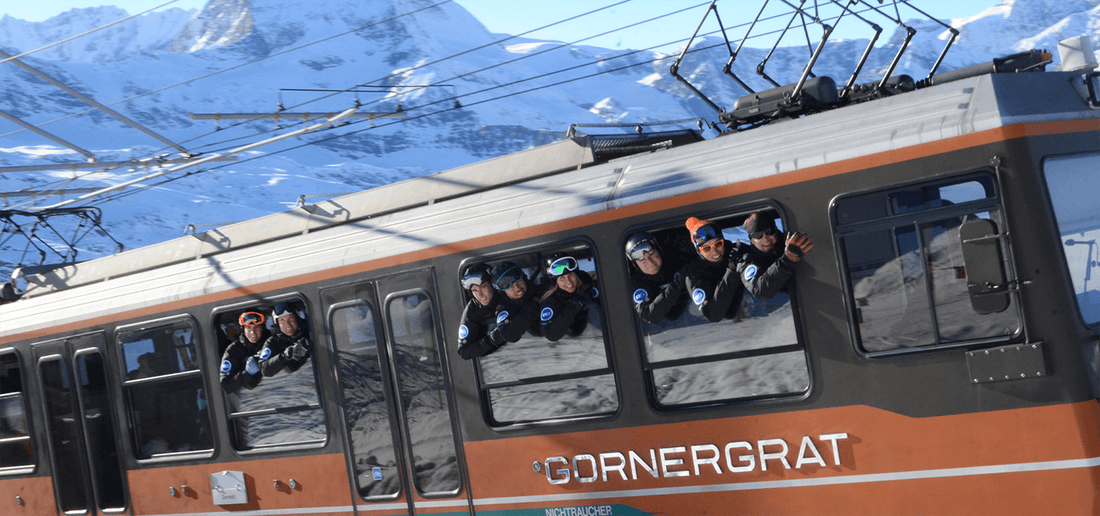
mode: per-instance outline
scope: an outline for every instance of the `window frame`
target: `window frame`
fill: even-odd
[[[372,503],[391,501],[400,499],[409,487],[406,481],[406,460],[402,442],[401,427],[397,424],[400,416],[397,411],[395,390],[399,387],[393,384],[390,361],[386,341],[388,337],[382,311],[373,301],[363,296],[334,303],[328,308],[326,319],[330,350],[335,358],[330,369],[335,372],[335,397],[340,407],[339,416],[340,430],[346,446],[345,454],[348,464],[349,482],[357,497],[362,501]],[[338,353],[337,327],[334,323],[335,316],[338,311],[364,305],[370,309],[378,351],[377,356],[382,373],[382,391],[388,417],[389,435],[393,448],[399,483],[397,493],[390,495],[364,496],[356,478],[358,472],[353,463],[357,457],[347,414],[348,403],[343,383],[340,379],[341,362]],[[373,282],[368,282],[371,286],[372,294],[375,294]]]
[[[300,293],[293,292],[216,307],[210,314],[210,337],[215,344],[210,348],[216,351],[220,349],[218,330],[219,318],[227,313],[258,306],[272,307],[281,302],[287,302],[299,304],[306,314],[314,349],[310,359],[318,407],[310,410],[320,410],[322,422],[325,426],[325,437],[319,440],[296,441],[256,446],[247,448],[236,442],[233,420],[246,419],[253,416],[235,416],[235,414],[247,414],[248,412],[232,412],[227,396],[220,384],[220,367],[215,369],[217,376],[214,380],[215,389],[220,393],[223,407],[220,412],[225,422],[225,428],[229,435],[229,447],[242,456],[279,452],[289,450],[315,449],[324,448],[332,438],[332,430],[330,426],[323,393],[318,361],[318,349],[323,345],[318,339],[327,335],[328,328],[314,329],[314,310],[307,297]],[[212,359],[220,365],[224,349]],[[265,325],[269,317],[268,308],[264,308]],[[282,413],[276,411],[270,414],[254,414],[254,416],[277,415]],[[278,324],[272,321],[273,328]]]
[[[631,313],[646,390],[647,401],[653,410],[664,413],[674,413],[699,409],[738,406],[772,405],[782,403],[795,403],[809,398],[813,392],[815,375],[808,345],[806,341],[805,320],[796,289],[788,293],[797,343],[776,346],[651,362],[647,348],[645,323],[634,310],[633,300],[628,307]],[[654,372],[659,369],[688,365],[705,364],[791,352],[803,351],[808,386],[803,391],[786,394],[768,394],[720,399],[680,404],[662,404],[659,399]],[[685,240],[688,233],[684,225],[686,219],[691,216],[710,221],[725,219],[743,220],[753,213],[760,211],[771,211],[776,213],[785,231],[789,226],[789,215],[776,200],[768,199],[722,208],[696,211],[628,227],[620,236],[617,248],[623,275],[629,284],[632,265],[623,251],[629,238],[639,232],[683,231]],[[689,304],[682,318],[692,309],[690,298]],[[738,226],[726,226],[724,231]],[[721,324],[708,322],[703,324]]]
[[[1054,197],[1052,196],[1047,174],[1048,161],[1056,160],[1091,157],[1100,163],[1100,151],[1085,151],[1045,155],[1040,160],[1040,167],[1039,172],[1052,220],[1056,229],[1056,246],[1065,267],[1065,281],[1071,291],[1076,314],[1079,322],[1085,327],[1095,330],[1100,329],[1100,320],[1089,323],[1085,318],[1075,285],[1064,243],[1061,233],[1062,229],[1058,223]],[[1100,248],[1094,255],[1096,260],[1100,261]]]
[[[889,230],[900,227],[898,221],[905,219],[911,225],[942,220],[947,217],[964,215],[977,212],[998,212],[1001,224],[998,235],[1003,238],[1003,260],[1008,284],[1012,284],[1017,277],[1012,242],[1007,224],[1007,215],[999,169],[988,166],[928,176],[912,180],[844,192],[833,197],[829,203],[829,222],[832,233],[837,268],[844,299],[850,342],[857,355],[866,360],[903,355],[938,352],[946,350],[1017,341],[1025,335],[1027,325],[1022,312],[1022,305],[1018,290],[1010,289],[1011,308],[1020,326],[1011,335],[968,339],[943,344],[937,324],[934,334],[935,343],[930,345],[874,351],[864,349],[860,333],[852,282],[842,239],[848,236],[876,230]],[[969,179],[980,183],[983,178],[989,180],[994,192],[994,196],[930,209],[887,214],[882,217],[839,225],[837,211],[839,201],[870,194],[880,194],[884,196],[921,186],[951,186],[965,183]],[[936,304],[932,301],[927,309],[934,321]],[[926,248],[921,240],[920,251],[923,259]],[[926,295],[931,293],[924,287]]]
[[[31,406],[27,386],[28,379],[27,370],[24,366],[24,361],[18,349],[11,347],[0,348],[0,356],[11,354],[15,359],[16,366],[19,371],[20,390],[18,394],[22,402],[22,407],[27,428],[27,436],[23,438],[14,438],[7,440],[4,444],[29,442],[31,446],[32,463],[28,465],[23,465],[0,467],[0,477],[33,474],[38,470],[38,456],[39,444],[36,440],[35,435],[34,417],[30,410]],[[15,397],[8,393],[0,393],[0,397]]]
[[[603,342],[607,366],[603,368],[587,371],[583,374],[551,375],[535,377],[545,383],[595,377],[610,374],[615,391],[616,409],[603,413],[507,422],[498,421],[493,415],[492,401],[488,392],[490,388],[530,385],[523,381],[501,382],[486,384],[481,361],[483,356],[472,360],[476,387],[483,420],[487,427],[495,431],[514,431],[528,428],[567,425],[582,421],[600,420],[617,418],[623,410],[623,390],[620,376],[616,367],[616,356],[611,336],[612,331],[608,322],[608,304],[605,294],[607,288],[601,286],[598,300],[602,316]],[[514,261],[522,257],[537,256],[537,264],[540,268],[544,258],[562,250],[583,247],[590,252],[597,278],[603,277],[602,271],[607,269],[600,256],[599,247],[589,238],[584,235],[564,239],[513,248],[482,255],[476,255],[462,260],[454,274],[454,283],[458,288],[463,308],[471,297],[461,286],[462,273],[473,265],[479,263],[499,263],[503,261]],[[525,334],[524,338],[546,339]],[[454,332],[447,333],[454,339]]]
[[[164,462],[171,462],[213,457],[219,452],[220,443],[217,437],[216,419],[209,400],[210,384],[207,377],[206,354],[202,341],[203,327],[190,313],[182,313],[116,327],[111,334],[112,339],[107,344],[116,348],[112,358],[115,362],[116,377],[125,415],[119,418],[125,421],[127,431],[124,438],[118,437],[130,451],[129,458],[140,464],[152,464]],[[206,410],[209,415],[212,445],[209,449],[194,450],[156,454],[143,458],[139,457],[139,450],[133,434],[137,426],[133,418],[133,409],[127,390],[134,385],[147,385],[184,378],[198,376],[201,384],[207,394],[207,403]],[[195,348],[197,368],[193,371],[178,372],[151,378],[127,379],[126,357],[123,344],[120,340],[122,334],[129,331],[155,328],[174,324],[184,322],[191,325]],[[158,380],[164,377],[171,377],[167,380]]]

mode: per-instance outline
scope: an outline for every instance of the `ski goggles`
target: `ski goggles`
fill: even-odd
[[[287,302],[283,302],[276,305],[273,311],[273,319],[277,319],[286,315],[294,314],[292,307]]]
[[[654,245],[648,239],[640,242],[632,248],[628,254],[629,258],[636,261],[644,260],[644,254],[647,253],[652,254],[656,252]]]
[[[263,325],[265,319],[262,314],[255,312],[247,312],[240,315],[239,319],[239,323],[242,327]]]
[[[722,238],[722,236],[716,232],[715,226],[708,223],[695,230],[692,235],[693,244],[698,247],[710,240],[716,238]]]
[[[514,266],[501,273],[500,277],[494,279],[494,285],[498,290],[503,291],[510,289],[515,282],[523,279],[524,275],[522,270],[518,266]]]
[[[549,275],[556,278],[557,277],[573,271],[577,270],[578,266],[576,259],[570,256],[564,256],[551,262],[547,270]]]
[[[774,236],[779,234],[778,228],[770,227],[763,230],[754,232],[749,236],[753,239],[759,239],[765,236]]]
[[[468,290],[474,286],[485,284],[486,282],[485,274],[481,270],[471,269],[464,275],[461,281],[461,284],[464,289]]]

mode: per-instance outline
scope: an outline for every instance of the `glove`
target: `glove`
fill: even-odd
[[[665,285],[664,292],[667,297],[678,297],[685,287],[685,281],[681,273],[677,272],[669,283]]]
[[[790,253],[794,256],[800,259],[804,256],[804,254],[801,248],[793,244],[791,244],[786,246],[786,252]]]
[[[255,357],[249,357],[248,361],[247,361],[245,366],[245,370],[248,374],[253,375],[259,373],[260,369],[258,362]]]
[[[284,356],[289,359],[294,360],[304,359],[310,353],[310,342],[304,338],[299,340],[293,345],[287,348],[284,352]]]
[[[587,296],[581,297],[575,296],[570,299],[569,304],[578,310],[584,308],[587,304]]]

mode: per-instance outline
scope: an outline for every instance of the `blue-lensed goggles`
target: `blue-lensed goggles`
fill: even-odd
[[[651,254],[655,252],[655,247],[649,240],[645,240],[640,242],[631,249],[628,255],[630,259],[637,261],[644,259],[644,254],[649,253]]]
[[[692,236],[694,245],[697,247],[714,238],[718,238],[722,235],[717,234],[713,225],[709,224],[706,224],[696,229]]]
[[[514,282],[523,279],[524,275],[522,270],[518,266],[514,266],[502,272],[499,277],[495,278],[493,283],[496,288],[501,291],[505,291],[511,288]]]
[[[281,302],[276,305],[273,311],[273,319],[277,319],[286,315],[294,313],[292,308],[289,303]]]
[[[553,277],[557,277],[573,271],[577,270],[578,266],[576,259],[570,256],[566,256],[554,260],[549,266],[547,270],[549,275]]]

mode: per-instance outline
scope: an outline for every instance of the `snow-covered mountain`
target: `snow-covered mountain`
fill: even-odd
[[[360,102],[362,111],[391,112],[401,108],[405,118],[360,119],[342,127],[290,139],[241,155],[236,163],[209,163],[201,174],[165,176],[172,181],[111,201],[98,201],[108,233],[131,248],[179,237],[188,225],[203,229],[287,209],[301,196],[346,193],[406,179],[560,139],[570,124],[670,120],[697,117],[716,119],[715,112],[668,74],[671,56],[519,38],[491,33],[459,5],[435,0],[329,0],[321,3],[292,0],[210,0],[201,11],[168,10],[143,16],[22,58],[26,64],[114,109],[194,153],[219,152],[299,127],[295,121],[205,121],[188,118],[193,113],[329,112],[346,109]],[[932,13],[962,32],[939,71],[954,69],[1034,47],[1055,50],[1059,39],[1086,34],[1099,49],[1100,0],[1004,0],[975,17],[951,20],[950,13]],[[0,110],[94,153],[99,161],[141,159],[156,155],[177,156],[175,150],[90,106],[9,62],[0,65]],[[0,18],[0,50],[15,56],[126,17],[120,8],[105,6],[70,11],[36,24],[8,17]],[[729,54],[714,36],[699,41],[679,71],[722,107],[746,93],[720,71]],[[133,179],[149,170],[111,170],[0,173],[0,192],[105,186]],[[83,156],[0,118],[0,167],[84,161]],[[896,72],[924,78],[947,41],[944,27],[928,19],[905,22],[919,31]],[[843,82],[851,73],[868,40],[832,41],[813,70]],[[785,41],[768,62],[768,74],[784,84],[796,81],[808,56],[807,45]],[[6,275],[15,264],[38,265],[39,250],[6,232],[0,236],[0,275]],[[888,25],[859,82],[874,80],[895,55],[904,32]],[[733,70],[756,89],[771,87],[753,72],[773,42],[749,40]],[[93,234],[81,242],[79,260],[115,252],[115,244]],[[57,198],[6,197],[2,209],[27,209],[59,202]],[[45,248],[47,264],[61,260]],[[723,12],[723,22],[742,15]],[[661,30],[659,24],[630,30]]]

